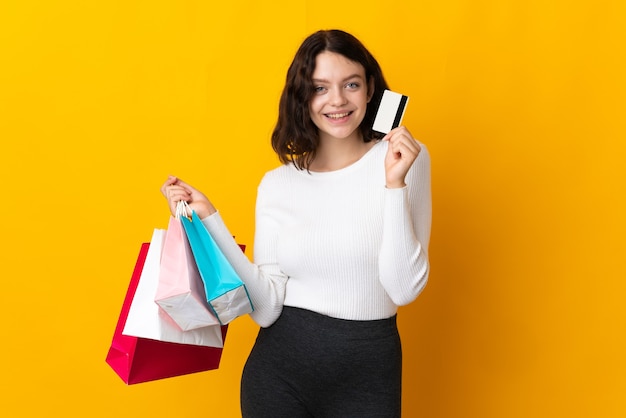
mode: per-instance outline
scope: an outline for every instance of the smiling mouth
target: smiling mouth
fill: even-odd
[[[325,116],[331,119],[341,119],[346,117],[352,114],[353,112],[351,111],[349,112],[339,113],[329,114],[325,114]]]

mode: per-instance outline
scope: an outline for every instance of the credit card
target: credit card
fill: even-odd
[[[389,90],[385,90],[382,97],[373,125],[373,130],[384,134],[401,125],[409,97]]]

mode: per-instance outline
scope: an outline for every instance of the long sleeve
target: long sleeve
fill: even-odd
[[[430,158],[427,148],[422,145],[422,150],[407,175],[405,187],[400,189],[386,189],[383,213],[383,231],[381,247],[379,258],[380,280],[387,293],[396,305],[405,305],[415,300],[426,284],[429,272],[428,248],[431,229],[432,207],[430,173]]]
[[[267,262],[251,263],[243,253],[227,228],[218,212],[204,219],[203,223],[235,270],[244,282],[250,295],[254,308],[251,316],[256,323],[263,327],[269,326],[277,319],[281,312],[284,298],[286,278],[276,263]],[[255,238],[255,256],[258,251],[263,253],[263,248],[275,248],[275,242],[277,234],[275,224],[262,210],[257,213],[257,234],[261,239]]]

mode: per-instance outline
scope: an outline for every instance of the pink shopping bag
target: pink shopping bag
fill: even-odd
[[[191,330],[208,326],[219,325],[219,321],[212,312],[206,300],[204,286],[179,217],[171,216],[169,222],[168,228],[165,235],[161,257],[158,286],[155,297],[155,301],[166,314],[184,331]]]

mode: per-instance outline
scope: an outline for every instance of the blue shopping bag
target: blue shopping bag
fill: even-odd
[[[207,302],[222,326],[227,324],[236,318],[245,314],[251,313],[254,309],[245,285],[226,258],[195,212],[192,211],[190,220],[187,216],[182,216],[183,226],[186,234],[199,272],[203,281]]]

